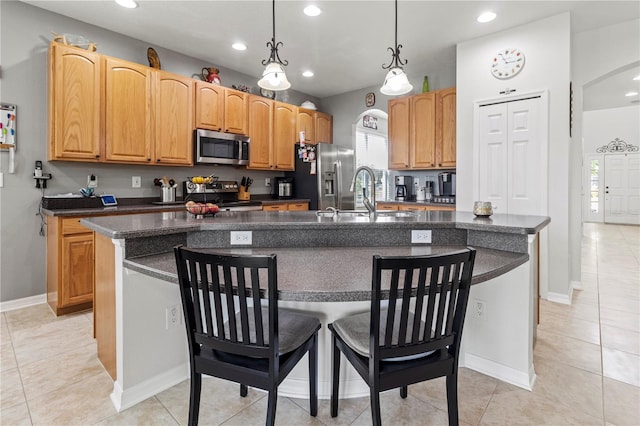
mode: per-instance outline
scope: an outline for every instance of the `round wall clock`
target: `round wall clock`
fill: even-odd
[[[523,69],[525,62],[525,56],[523,52],[518,49],[511,48],[499,51],[492,59],[490,69],[491,69],[491,73],[495,78],[502,79],[508,79],[513,77],[519,73]]]

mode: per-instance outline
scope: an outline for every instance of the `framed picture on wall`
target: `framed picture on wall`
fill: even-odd
[[[373,107],[375,104],[375,94],[372,92],[370,92],[366,94],[365,99],[365,103],[366,107]]]
[[[376,130],[378,129],[377,122],[377,118],[373,116],[367,115],[366,114],[363,118],[363,127],[372,129]]]

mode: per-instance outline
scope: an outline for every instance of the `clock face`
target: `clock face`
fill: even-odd
[[[517,49],[505,49],[500,51],[492,58],[491,67],[491,72],[494,77],[500,79],[508,79],[513,77],[519,73],[523,69],[525,62],[525,58],[524,53]]]

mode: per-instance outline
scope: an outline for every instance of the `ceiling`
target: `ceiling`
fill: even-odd
[[[266,45],[272,35],[272,2],[267,0],[201,1],[140,0],[137,9],[124,9],[111,0],[58,1],[52,0],[21,0],[26,3],[200,59],[213,65],[220,65],[259,78],[263,69],[261,62],[270,55]],[[391,53],[386,49],[394,44],[394,2],[389,0],[366,1],[328,0],[277,0],[276,5],[276,41],[281,41],[280,57],[289,62],[286,71],[294,89],[321,98],[383,83],[385,72],[381,66],[391,61]],[[640,17],[640,4],[636,1],[434,1],[402,0],[398,2],[398,42],[403,45],[400,58],[409,60],[404,70],[411,76],[422,75],[437,76],[455,67],[455,47],[457,43],[527,23],[567,11],[571,12],[573,33],[589,30]],[[494,21],[484,24],[476,23],[476,16],[489,9],[498,15]],[[324,12],[316,17],[307,17],[302,10],[308,4],[316,4]],[[240,40],[248,46],[246,51],[232,50],[231,44]],[[309,79],[300,74],[309,68],[316,74]]]

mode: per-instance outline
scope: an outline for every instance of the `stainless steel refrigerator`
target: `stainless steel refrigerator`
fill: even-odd
[[[355,201],[355,194],[349,190],[355,167],[354,150],[336,145],[329,144],[307,145],[301,151],[300,144],[295,145],[295,172],[286,172],[286,176],[294,178],[293,185],[293,198],[305,198],[310,200],[309,210],[321,210],[331,207],[344,210],[354,209]]]

